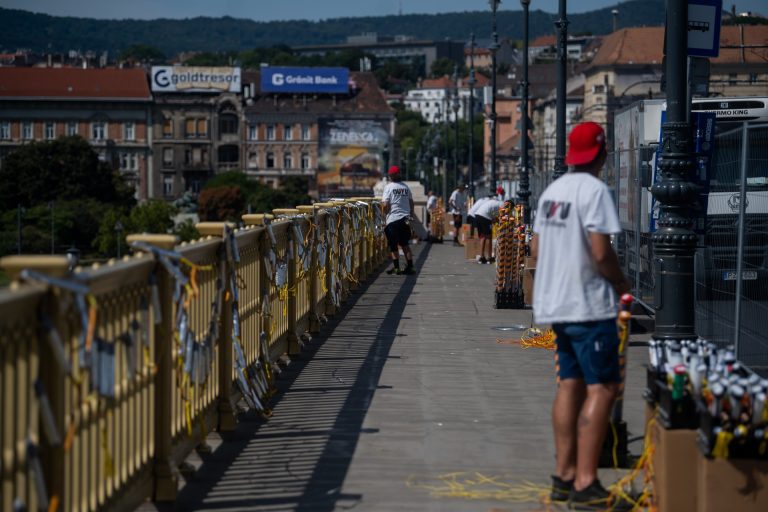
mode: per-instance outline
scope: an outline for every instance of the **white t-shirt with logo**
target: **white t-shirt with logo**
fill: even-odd
[[[448,203],[452,205],[451,213],[457,215],[466,213],[467,192],[462,192],[457,189],[452,192]]]
[[[620,232],[620,226],[615,206],[608,187],[599,179],[586,172],[570,172],[553,182],[543,193],[539,200],[533,230],[538,236],[538,258],[536,266],[534,285],[534,315],[537,323],[585,322],[613,318],[617,316],[617,299],[612,286],[599,272],[592,258],[589,233],[615,234]]]
[[[498,210],[503,206],[504,202],[494,198],[489,198],[482,202],[475,212],[475,216],[479,216],[491,220],[498,215]]]
[[[386,225],[408,216],[411,215],[410,203],[411,193],[409,187],[401,182],[391,182],[385,187],[382,198],[382,202],[388,202],[390,206],[389,212],[386,218]]]
[[[435,210],[436,209],[438,204],[438,200],[436,196],[433,195],[428,197],[426,205],[427,210],[431,212]]]
[[[482,203],[488,200],[490,198],[486,197],[481,197],[474,202],[473,206],[469,209],[468,214],[470,216],[474,216]]]

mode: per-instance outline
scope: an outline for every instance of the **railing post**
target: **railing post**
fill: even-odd
[[[316,221],[315,215],[316,207],[312,205],[302,205],[296,207],[300,212],[305,215],[311,225],[314,225],[314,234],[309,241],[310,246],[306,249],[310,251],[310,271],[307,277],[308,281],[309,313],[309,332],[314,334],[320,332],[320,313],[317,306],[317,277],[318,272],[317,249],[316,242],[319,237],[318,233],[320,228]]]
[[[228,265],[226,246],[227,241],[224,237],[225,225],[234,229],[234,223],[216,222],[197,223],[196,228],[201,235],[221,238],[222,242],[219,250],[218,267],[218,274],[222,280],[224,297],[229,297],[230,301],[222,300],[219,321],[218,339],[215,341],[219,349],[218,374],[218,389],[217,406],[218,428],[219,432],[226,432],[234,430],[237,424],[236,411],[232,404],[234,351],[232,340],[232,329],[233,315],[231,305],[233,294],[231,287],[231,280],[233,269]]]
[[[44,341],[46,334],[40,328],[35,339],[37,343],[29,345],[30,355],[36,351],[39,367],[36,375],[29,375],[31,383],[39,376],[51,409],[55,428],[63,442],[66,435],[66,420],[65,395],[67,387],[66,376],[56,361],[50,344]],[[40,455],[46,487],[49,497],[57,496],[61,503],[67,503],[68,496],[65,496],[65,455],[62,443],[52,446],[41,425],[32,425],[29,434],[38,433],[36,441],[40,447]],[[3,257],[0,265],[14,281],[24,269],[34,270],[50,276],[59,278],[67,276],[69,264],[65,256],[42,256],[23,255]],[[66,344],[70,337],[66,320],[59,307],[61,293],[67,293],[54,288],[49,290],[39,306],[50,319],[60,338]],[[12,387],[5,392],[12,398],[14,392],[18,394],[20,390]],[[35,414],[39,423],[43,422],[39,414]],[[33,389],[29,388],[28,393],[34,393]],[[12,418],[3,418],[10,423]],[[65,350],[70,348],[65,344]]]
[[[173,378],[173,287],[172,276],[158,263],[155,270],[157,278],[156,283],[158,291],[160,311],[160,319],[154,318],[155,354],[154,364],[156,369],[155,382],[155,459],[153,472],[154,482],[153,501],[175,501],[177,494],[178,478],[171,459],[172,440]],[[140,234],[127,236],[128,244],[137,241],[144,242],[168,250],[173,250],[179,241],[178,237],[171,235]]]
[[[287,335],[287,353],[290,355],[296,355],[300,353],[299,337],[296,332],[298,323],[297,312],[297,274],[296,269],[297,259],[296,254],[298,250],[295,245],[290,227],[286,233],[287,240],[288,278],[288,287],[289,291],[287,297],[288,330]],[[282,216],[292,216],[299,215],[299,210],[295,209],[274,209],[273,213],[275,217]]]

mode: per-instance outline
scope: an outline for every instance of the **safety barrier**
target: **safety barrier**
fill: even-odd
[[[129,509],[144,500],[174,501],[177,491],[178,466],[212,429],[231,430],[236,424],[235,404],[241,401],[267,418],[279,358],[298,352],[302,343],[339,309],[348,294],[385,259],[381,205],[370,197],[244,216],[244,228],[224,223],[202,223],[197,226],[203,239],[181,244],[171,235],[129,235],[134,254],[106,264],[70,270],[66,257],[14,256],[1,259],[0,264],[14,279],[9,289],[0,290],[0,412],[0,503],[2,511],[20,510],[77,511]]]

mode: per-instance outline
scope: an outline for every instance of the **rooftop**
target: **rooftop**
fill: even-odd
[[[38,98],[43,99],[111,99],[134,100],[150,100],[151,96],[146,71],[142,69],[102,69],[62,68],[35,68],[0,67],[0,97],[6,99]]]

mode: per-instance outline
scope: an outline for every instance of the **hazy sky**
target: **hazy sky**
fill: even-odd
[[[431,13],[482,10],[488,9],[488,0],[242,0],[238,1],[232,0],[0,0],[0,7],[15,8],[54,15],[110,19],[121,18],[147,19],[164,18],[187,18],[199,16],[221,17],[226,15],[238,18],[246,18],[262,21],[282,19],[322,19],[340,17],[396,14],[401,6],[403,13]],[[569,12],[582,12],[617,4],[618,0],[569,0]],[[750,10],[768,14],[768,5],[765,0],[735,0],[739,12]],[[531,0],[531,9],[539,9],[549,12],[557,12],[558,0]],[[505,10],[521,10],[518,0],[503,0],[500,9]],[[734,0],[724,0],[724,6],[729,9]]]

